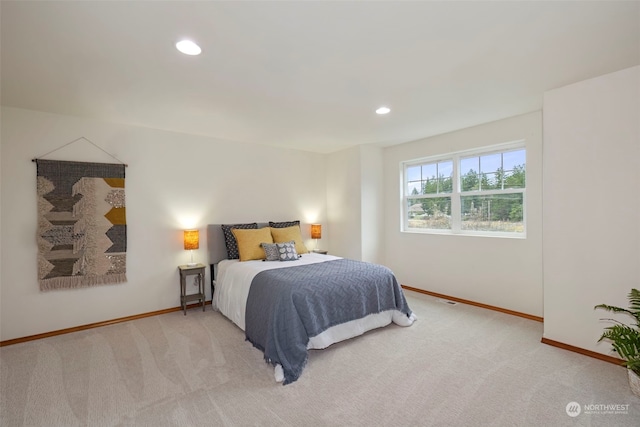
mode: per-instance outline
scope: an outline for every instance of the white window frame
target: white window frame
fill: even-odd
[[[401,232],[424,234],[436,234],[477,236],[511,238],[526,238],[527,228],[527,216],[526,177],[525,180],[525,188],[520,188],[497,190],[482,190],[462,192],[459,171],[461,158],[480,156],[519,150],[526,150],[526,144],[524,140],[517,141],[439,155],[400,162],[401,188],[401,201],[400,205],[401,223]],[[519,232],[462,230],[461,197],[470,194],[481,196],[500,194],[522,194],[523,200],[523,218],[524,232]],[[408,191],[408,182],[407,171],[408,167],[451,160],[453,165],[452,180],[452,192],[426,195],[411,195]],[[451,229],[410,228],[408,224],[409,214],[408,198],[433,198],[435,197],[451,197]]]

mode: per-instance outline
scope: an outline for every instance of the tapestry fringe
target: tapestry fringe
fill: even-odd
[[[39,282],[41,291],[45,291],[57,289],[74,289],[87,287],[96,285],[113,284],[123,283],[127,281],[126,273],[121,273],[98,276],[81,276],[59,277],[47,279],[40,279]]]

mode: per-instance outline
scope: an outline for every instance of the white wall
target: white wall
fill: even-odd
[[[1,226],[2,230],[0,276],[1,296],[0,341],[179,306],[178,265],[188,262],[190,256],[182,247],[182,229],[195,226],[201,230],[201,245],[194,255],[195,260],[206,263],[206,224],[240,221],[278,221],[298,219],[307,224],[314,222],[326,223],[326,185],[325,156],[308,152],[224,141],[203,137],[11,108],[2,108],[1,147]],[[130,166],[126,170],[127,231],[128,235],[127,266],[128,281],[124,284],[100,286],[84,289],[41,292],[37,282],[36,211],[36,168],[31,159],[45,154],[83,135]],[[77,142],[45,157],[51,159],[110,162],[115,161],[88,143]],[[309,226],[303,226],[303,235],[308,238]],[[328,233],[322,241],[328,243]]]
[[[360,158],[358,146],[328,154],[326,163],[327,171],[326,181],[327,185],[327,209],[328,227],[331,234],[331,242],[329,246],[324,240],[324,225],[323,229],[323,238],[320,243],[322,249],[327,249],[333,255],[356,259],[360,259],[361,253],[361,223],[360,216],[361,212],[360,197],[361,186],[360,173]]]
[[[1,186],[2,182],[2,148],[3,144],[2,141],[3,139],[1,133],[2,115],[2,111],[0,108],[0,332],[2,323],[1,316],[3,300],[2,295],[2,246],[1,242],[3,241],[2,228],[2,192]]]
[[[611,346],[607,343],[596,344],[606,324],[598,320],[612,315],[602,311],[594,311],[593,306],[603,303],[627,307],[627,295],[632,287],[640,287],[640,66],[574,84],[545,93],[544,102],[544,296],[545,311],[544,338],[606,354]]]
[[[382,263],[383,227],[383,186],[382,161],[383,151],[380,147],[370,146],[356,146],[327,155],[327,202],[328,218],[331,230],[331,244],[328,248],[331,254],[369,262]]]
[[[385,219],[385,262],[395,273],[402,284],[417,288],[537,316],[542,316],[543,312],[541,203],[542,199],[542,134],[541,112],[536,112],[384,149]],[[526,239],[408,233],[401,232],[400,193],[400,162],[408,160],[514,141],[526,140],[527,158],[526,220],[527,232]]]
[[[384,199],[383,194],[384,188],[383,163],[383,151],[381,147],[367,146],[360,146],[361,172],[361,224],[362,260],[375,263],[383,263],[384,207]]]

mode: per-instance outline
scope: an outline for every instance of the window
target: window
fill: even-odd
[[[453,153],[443,156],[404,162],[402,166],[403,172],[403,231],[414,231],[462,234],[517,236],[525,236],[526,152],[523,141],[519,143],[486,148],[480,151]]]

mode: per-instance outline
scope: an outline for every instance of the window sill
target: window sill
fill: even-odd
[[[405,229],[400,231],[403,233],[414,234],[437,235],[457,236],[472,237],[484,237],[495,238],[512,239],[523,240],[527,238],[526,233],[512,233],[490,232],[471,232],[467,231],[463,232],[454,232],[450,230],[439,230],[435,229],[431,230],[415,229]]]

